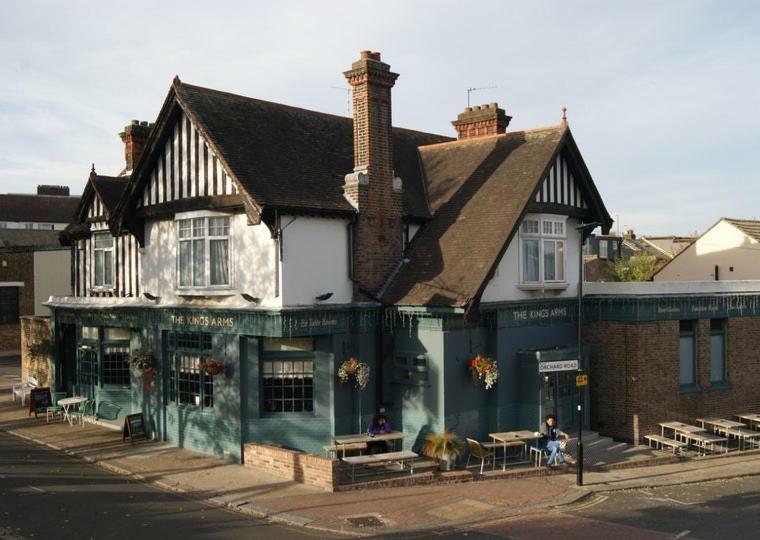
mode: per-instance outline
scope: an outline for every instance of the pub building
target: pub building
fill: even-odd
[[[269,443],[319,454],[335,434],[356,433],[381,409],[406,436],[404,448],[416,448],[425,432],[452,429],[462,436],[484,439],[489,432],[538,427],[541,416],[554,411],[565,429],[575,426],[578,269],[585,224],[598,223],[606,234],[612,223],[563,114],[560,124],[531,130],[509,131],[510,117],[494,103],[468,108],[453,122],[457,138],[392,127],[391,90],[398,77],[376,52],[364,51],[344,74],[353,91],[353,118],[340,117],[190,85],[175,77],[155,123],[133,121],[120,135],[125,145],[126,168],[114,177],[91,171],[74,221],[61,237],[71,247],[73,296],[50,298],[55,348],[54,379],[58,388],[117,408],[117,418],[142,411],[154,437],[179,446],[240,461],[245,442]],[[490,390],[471,379],[470,362],[480,353],[497,360],[500,377]],[[369,384],[362,390],[339,381],[336,371],[351,356],[370,366]]]

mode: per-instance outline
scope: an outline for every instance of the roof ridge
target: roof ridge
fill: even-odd
[[[244,95],[222,90],[191,84],[182,81],[178,83],[179,88],[186,87],[190,87],[203,91],[207,91],[232,97],[285,108],[319,115],[349,122],[353,122],[352,116],[345,116],[287,104]],[[453,139],[453,137],[436,133],[429,132],[398,126],[392,126],[392,129],[412,133],[418,133],[424,135],[431,135],[446,138]]]
[[[560,124],[536,128],[530,128],[517,131],[510,131],[505,133],[488,135],[448,141],[421,146],[418,148],[421,150],[426,150],[434,147],[438,147],[444,145],[450,145],[463,143],[476,143],[487,140],[502,138],[523,133],[534,133],[542,131],[551,131],[563,129],[569,129],[567,126]]]

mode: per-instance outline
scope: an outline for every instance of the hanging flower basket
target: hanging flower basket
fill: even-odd
[[[355,357],[351,357],[342,363],[338,370],[338,377],[341,383],[344,384],[349,383],[353,378],[356,388],[361,390],[365,388],[369,380],[370,372],[369,366],[365,363],[361,362]]]
[[[129,359],[130,365],[142,374],[145,390],[150,393],[153,389],[156,376],[156,369],[153,362],[153,352],[140,350],[135,352]]]
[[[221,374],[228,375],[228,367],[225,361],[221,360],[217,360],[212,358],[207,358],[201,362],[200,366],[203,370],[207,376],[213,376]]]
[[[474,381],[484,381],[486,390],[491,389],[496,382],[499,376],[498,366],[496,361],[492,357],[479,354],[471,360],[469,368]]]

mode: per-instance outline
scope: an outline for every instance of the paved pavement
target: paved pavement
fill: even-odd
[[[713,459],[692,460],[670,465],[585,474],[586,487],[574,487],[575,476],[568,474],[463,483],[329,493],[211,457],[156,442],[122,443],[120,432],[88,424],[83,427],[31,418],[16,404],[12,404],[0,370],[0,430],[97,464],[102,468],[213,504],[233,508],[239,513],[305,527],[313,530],[365,535],[380,533],[451,534],[470,524],[489,522],[510,516],[514,530],[540,531],[528,515],[547,512],[553,507],[574,502],[601,492],[635,489],[760,474],[760,455],[735,455]],[[578,514],[563,518],[574,523],[589,520],[585,525],[605,536],[610,525]],[[503,532],[481,528],[479,533],[503,536]]]

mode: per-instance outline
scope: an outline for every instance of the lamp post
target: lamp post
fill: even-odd
[[[583,246],[585,233],[601,225],[598,221],[590,223],[582,223],[575,227],[579,234],[579,268],[577,292],[577,303],[578,313],[577,320],[578,371],[581,371],[583,363],[582,360],[582,302],[584,275],[584,269]],[[582,440],[583,418],[583,399],[582,386],[576,386],[578,394],[578,432],[576,485],[583,486],[583,447]]]

